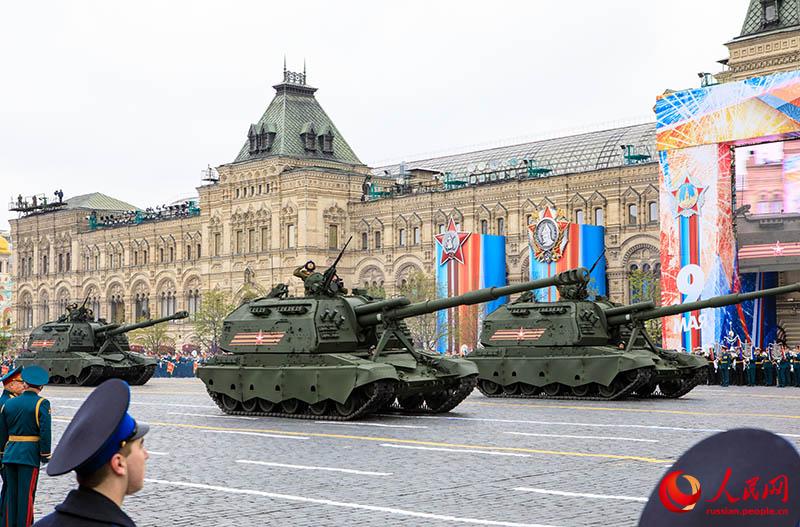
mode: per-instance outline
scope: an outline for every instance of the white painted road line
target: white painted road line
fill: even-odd
[[[255,432],[233,431],[212,430],[201,430],[204,432],[209,433],[232,434],[247,435],[270,438],[288,439],[292,439],[307,440],[311,438],[307,436],[285,435],[271,434],[267,433]]]
[[[536,433],[516,432],[509,431],[504,433],[506,434],[523,436],[544,437],[578,439],[603,440],[625,441],[657,443],[659,440],[649,439],[645,439],[622,437],[600,436],[565,435]]]
[[[587,427],[622,428],[646,429],[687,432],[716,433],[725,431],[725,429],[696,428],[676,427],[653,425],[623,424],[592,423],[576,422],[561,422],[530,420],[502,419],[492,418],[457,417],[449,416],[421,416],[407,415],[385,414],[377,414],[386,417],[417,419],[436,419],[498,423],[543,425],[564,426]],[[783,435],[791,436],[791,434],[778,434]]]
[[[215,492],[256,496],[281,500],[308,503],[341,508],[356,509],[396,515],[459,523],[504,527],[554,527],[549,525],[478,519],[428,513],[418,511],[388,507],[307,497],[275,493],[255,490],[217,486],[185,482],[161,480],[147,478],[146,483],[177,487],[190,488]]]
[[[136,405],[149,406],[168,407],[191,408],[211,408],[216,409],[219,408],[215,405],[179,404],[181,403],[159,403],[147,402],[131,401],[130,404]],[[58,397],[48,397],[49,400],[54,401],[83,401],[87,398]]]
[[[586,498],[598,499],[619,500],[628,501],[647,502],[649,498],[643,497],[622,496],[616,495],[607,495],[584,493],[578,493],[552,490],[524,487],[517,487],[512,490],[518,491],[560,496]]]
[[[151,455],[162,456],[166,456],[170,454],[168,452],[164,452],[158,451],[147,450],[148,454]]]
[[[427,426],[417,425],[406,425],[386,424],[380,423],[358,422],[347,422],[325,421],[314,421],[315,424],[337,425],[342,426],[359,426],[374,427],[397,428],[422,429],[428,428]]]
[[[252,420],[257,420],[257,417],[241,416],[218,415],[208,414],[187,413],[179,412],[168,412],[167,415],[191,416],[212,418],[229,419]]]
[[[265,466],[303,470],[312,470],[336,472],[359,475],[374,476],[389,476],[394,473],[365,471],[330,467],[309,466],[266,462],[262,461],[244,460],[236,460],[236,463],[260,465]]]
[[[531,457],[531,455],[519,453],[501,452],[488,451],[484,450],[442,448],[436,447],[426,447],[391,444],[383,443],[379,445],[383,447],[406,449],[444,452],[453,453],[466,453],[479,454],[503,456],[520,457]]]

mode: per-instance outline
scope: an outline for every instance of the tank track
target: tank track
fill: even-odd
[[[452,410],[471,394],[477,384],[478,380],[476,375],[472,375],[460,378],[458,384],[454,387],[447,388],[444,390],[425,395],[421,395],[413,396],[413,402],[418,404],[402,404],[397,400],[393,401],[381,410],[405,414],[428,414],[445,413]],[[437,401],[437,395],[444,398],[438,400]]]
[[[706,380],[707,372],[705,368],[697,368],[689,378],[680,379],[681,385],[678,390],[665,394],[659,385],[659,393],[648,396],[648,398],[663,398],[672,399],[679,398],[688,393],[697,386],[705,382]]]
[[[129,384],[134,386],[138,386],[146,384],[153,375],[156,369],[156,365],[151,364],[143,367],[142,371],[138,375],[134,374],[128,375],[125,379]]]
[[[209,395],[218,407],[227,415],[249,416],[280,417],[302,419],[345,421],[365,416],[387,406],[395,398],[395,381],[376,381],[370,385],[373,389],[365,390],[361,386],[359,391],[369,394],[364,402],[350,413],[345,415],[340,415],[330,403],[327,406],[327,411],[321,415],[311,413],[306,405],[298,413],[291,413],[279,411],[264,412],[256,410],[250,411],[244,410],[240,401],[235,410],[230,410],[225,407],[222,400],[222,394],[208,390]]]
[[[521,393],[511,394],[503,392],[495,394],[487,393],[479,382],[478,385],[478,390],[485,396],[489,398],[509,398],[561,400],[602,401],[617,400],[628,397],[635,397],[634,392],[639,388],[643,387],[655,379],[656,373],[654,369],[650,368],[641,368],[636,371],[636,375],[626,383],[626,385],[620,388],[610,396],[606,397],[595,395],[591,395],[581,396],[572,394],[551,396],[540,390],[536,393],[527,395]]]

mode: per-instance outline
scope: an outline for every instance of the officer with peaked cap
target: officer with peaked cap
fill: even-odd
[[[23,382],[21,378],[21,367],[15,367],[0,379],[3,386],[3,391],[0,397],[0,409],[8,401],[22,392],[23,388]],[[2,517],[3,503],[7,487],[6,483],[5,472],[2,466],[0,466],[0,478],[2,478],[2,490],[0,490],[0,517]]]
[[[33,522],[33,508],[38,480],[40,464],[47,463],[51,455],[51,413],[49,401],[39,396],[43,386],[48,383],[49,376],[47,371],[37,366],[28,366],[22,370],[23,392],[18,396],[6,402],[0,410],[0,445],[3,445],[2,459],[7,487],[3,505],[3,526],[16,527],[29,527]]]
[[[800,524],[800,455],[794,446],[785,439],[771,432],[757,429],[735,429],[716,434],[699,442],[682,455],[656,484],[639,520],[638,527],[743,527],[747,526],[796,527]]]
[[[124,497],[135,493],[143,488],[146,462],[149,456],[143,444],[143,436],[150,430],[146,424],[138,423],[128,414],[130,391],[128,384],[118,379],[110,379],[95,389],[78,410],[66,429],[47,468],[49,476],[58,476],[74,470],[79,487],[69,492],[64,502],[56,506],[54,512],[37,522],[34,527],[60,527],[98,526],[135,527],[134,522],[121,509]]]

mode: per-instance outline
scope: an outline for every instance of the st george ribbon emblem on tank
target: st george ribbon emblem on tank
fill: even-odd
[[[569,223],[561,210],[557,211],[549,207],[545,207],[539,214],[539,220],[528,226],[531,246],[533,250],[535,258],[541,262],[549,263],[558,261],[562,256],[568,240],[567,236]]]

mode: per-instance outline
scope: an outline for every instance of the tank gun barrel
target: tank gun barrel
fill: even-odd
[[[644,321],[683,313],[708,308],[717,308],[740,303],[744,301],[765,297],[800,291],[800,282],[790,285],[745,293],[737,293],[715,297],[704,300],[639,311],[611,316],[607,319],[609,325],[619,325],[634,321]]]
[[[121,325],[117,324],[110,324],[102,326],[95,331],[96,336],[109,337],[128,332],[134,330],[149,327],[154,325],[172,320],[187,318],[189,315],[187,311],[179,311],[172,315],[155,319],[142,321],[137,323]]]
[[[360,316],[405,306],[411,303],[406,297],[397,297],[361,305],[354,308],[356,315],[360,317]]]
[[[642,311],[656,308],[654,301],[646,301],[644,302],[636,303],[629,305],[615,307],[604,310],[606,317],[609,317]]]
[[[546,287],[586,283],[589,279],[589,271],[585,268],[581,267],[556,274],[551,277],[506,286],[486,288],[451,297],[443,298],[408,304],[381,312],[372,312],[368,314],[358,314],[358,323],[364,326],[376,325],[385,320],[397,320],[429,313],[462,305],[471,305],[490,301],[509,295]]]

